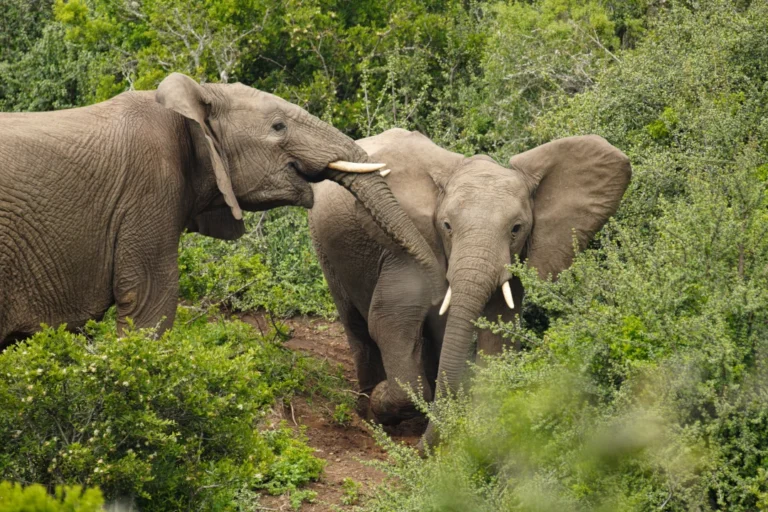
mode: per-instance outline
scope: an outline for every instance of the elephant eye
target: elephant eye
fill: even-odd
[[[446,220],[443,225],[448,234],[451,234],[452,230],[451,226]]]
[[[521,228],[521,224],[516,224],[512,229],[512,234],[515,235],[519,232]]]
[[[286,129],[286,125],[282,122],[278,121],[279,122],[275,122],[272,126],[272,129],[275,131],[282,131]]]

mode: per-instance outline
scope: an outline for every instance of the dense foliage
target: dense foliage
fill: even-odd
[[[246,215],[247,234],[235,243],[231,243],[187,233],[182,239],[179,261],[181,275],[180,294],[182,298],[205,307],[212,305],[228,307],[234,310],[245,311],[262,308],[277,316],[289,316],[297,314],[316,314],[331,318],[337,313],[311,245],[307,224],[307,212],[300,208],[286,208],[281,211],[273,211],[255,215]]]
[[[0,354],[0,439],[0,479],[42,483],[50,489],[61,484],[99,486],[108,499],[135,503],[143,510],[237,510],[238,503],[252,503],[254,488],[277,494],[296,491],[299,486],[319,476],[324,464],[292,429],[265,420],[273,405],[298,393],[321,386],[327,389],[340,388],[340,379],[323,364],[284,349],[268,335],[262,336],[243,322],[194,318],[181,309],[175,328],[154,341],[151,331],[133,332],[118,340],[113,322],[92,323],[81,336],[50,327]]]
[[[101,492],[97,489],[90,489],[83,491],[79,486],[69,487],[57,487],[53,496],[49,495],[44,487],[37,484],[26,487],[8,482],[0,482],[0,512],[96,512],[102,509],[104,502]]]
[[[482,1],[197,0],[194,5],[176,0],[0,0],[0,110],[38,110],[74,106],[104,99],[128,88],[153,88],[169,71],[183,71],[203,81],[240,81],[284,96],[357,138],[395,126],[421,130],[442,145],[467,154],[487,152],[499,160],[559,136],[600,133],[630,156],[635,175],[617,217],[557,283],[541,283],[522,266],[514,266],[527,287],[525,321],[511,325],[481,322],[521,342],[524,350],[495,359],[476,371],[472,391],[439,402],[429,411],[440,425],[445,443],[425,461],[381,436],[395,458],[393,485],[379,489],[367,506],[371,510],[750,510],[768,509],[768,408],[766,354],[768,302],[768,4],[767,0],[572,0]],[[309,243],[303,211],[291,209],[248,218],[249,234],[233,244],[186,234],[180,252],[182,296],[187,302],[241,309],[264,308],[279,315],[334,312]],[[98,483],[109,494],[120,483],[83,465],[34,466],[42,452],[15,459],[0,451],[0,468],[23,462],[44,483]],[[240,472],[244,466],[282,457],[276,443],[265,447],[260,462],[211,460],[210,470],[234,483],[192,497],[213,502],[240,485],[260,486]],[[193,325],[193,340],[169,333],[166,343],[197,343],[227,351],[238,345],[215,339],[234,335],[245,354],[258,348],[236,328]],[[103,332],[84,339],[46,330],[38,339],[55,347],[116,347]],[[179,428],[152,424],[166,457],[177,457],[197,472],[190,445],[166,441]],[[268,442],[264,434],[242,428],[232,450]],[[131,480],[127,469],[120,488],[155,494],[154,481]],[[151,350],[135,340],[120,358]],[[34,353],[14,364],[36,371]],[[13,405],[42,414],[34,400]],[[251,421],[238,410],[232,429]],[[154,471],[176,471],[141,458]],[[180,490],[203,484],[171,480]],[[224,436],[222,425],[212,418],[210,428]],[[263,482],[290,485],[275,474]],[[220,410],[215,399],[200,410]],[[280,374],[265,386],[282,386]]]

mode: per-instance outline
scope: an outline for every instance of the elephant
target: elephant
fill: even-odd
[[[312,239],[346,333],[355,362],[361,397],[358,412],[383,424],[392,424],[419,414],[404,388],[409,386],[428,401],[438,392],[455,392],[466,377],[467,362],[480,350],[489,355],[501,352],[506,342],[487,330],[477,331],[473,323],[479,317],[512,321],[520,313],[524,291],[519,278],[511,276],[507,268],[516,256],[538,271],[540,278],[554,278],[571,264],[574,254],[574,235],[581,250],[616,211],[632,174],[628,158],[603,138],[593,135],[558,139],[512,157],[507,168],[485,155],[468,157],[442,149],[421,133],[395,129],[356,142],[373,158],[386,161],[391,171],[386,178],[392,191],[437,256],[443,276],[443,305],[430,304],[429,281],[414,260],[393,244],[364,215],[348,193],[332,182],[315,183],[315,204],[309,215]],[[434,425],[430,423],[422,441],[430,445],[437,441]]]
[[[243,211],[263,210],[283,205],[314,206],[311,183],[329,178],[354,194],[371,220],[382,229],[388,239],[416,259],[433,278],[434,300],[439,303],[442,278],[437,261],[415,226],[397,202],[378,170],[383,165],[368,163],[368,155],[347,136],[292,103],[242,84],[200,84],[184,74],[169,74],[154,91],[130,91],[91,106],[51,112],[0,114],[0,349],[39,330],[41,323],[79,328],[89,319],[99,319],[115,303],[118,328],[122,334],[131,321],[135,327],[158,327],[160,333],[172,325],[177,307],[178,285],[177,255],[180,237],[185,229],[218,238],[235,239],[244,234]]]

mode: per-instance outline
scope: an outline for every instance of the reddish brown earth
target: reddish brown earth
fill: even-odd
[[[305,434],[308,438],[308,444],[316,450],[316,456],[326,461],[324,474],[319,481],[309,484],[306,488],[318,493],[314,503],[305,503],[300,510],[304,512],[314,512],[353,509],[340,503],[343,493],[342,483],[347,477],[361,484],[360,492],[363,496],[386,479],[383,472],[366,464],[365,461],[386,460],[386,453],[377,446],[363,420],[353,413],[352,422],[346,426],[340,426],[332,420],[333,407],[316,398],[309,402],[301,396],[292,401],[291,406],[276,412],[274,422],[283,419],[297,428],[301,425],[306,425]],[[298,317],[283,322],[291,328],[291,339],[284,344],[289,348],[342,366],[350,393],[357,390],[354,367],[342,325],[337,322],[329,322],[320,318]],[[416,419],[386,429],[393,439],[415,446],[427,423],[422,419]],[[288,511],[292,510],[287,496],[265,497],[260,501],[264,510]],[[269,329],[268,322],[262,316],[249,314],[241,318],[265,332]]]

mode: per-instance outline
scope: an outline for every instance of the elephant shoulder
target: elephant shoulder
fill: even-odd
[[[330,180],[325,180],[311,184],[314,197],[314,205],[311,211],[315,212],[322,211],[330,207],[331,204],[347,198],[353,202],[354,196],[346,189],[337,183]]]
[[[308,213],[311,237],[317,253],[324,259],[343,269],[349,261],[364,258],[367,253],[365,247],[394,246],[393,242],[376,226],[372,218],[348,190],[334,182],[327,180],[312,184],[314,196],[314,204]]]

